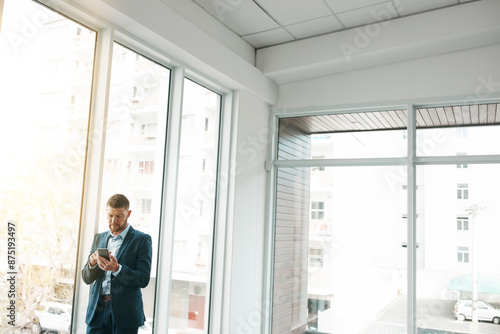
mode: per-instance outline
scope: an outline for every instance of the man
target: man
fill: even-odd
[[[89,300],[86,317],[87,329],[87,334],[136,334],[145,321],[141,289],[146,287],[149,283],[152,257],[152,241],[149,235],[134,229],[128,222],[131,213],[129,201],[124,195],[116,194],[109,198],[106,207],[109,231],[95,235],[88,261],[82,271],[83,281],[87,284],[91,284]],[[98,255],[97,248],[108,248],[110,260]]]

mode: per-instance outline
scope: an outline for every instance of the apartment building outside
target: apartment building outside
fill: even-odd
[[[308,306],[310,326],[322,332],[328,332],[334,329],[354,330],[352,325],[362,312],[363,318],[374,322],[392,300],[375,301],[365,293],[366,289],[384,291],[379,296],[390,296],[394,299],[406,296],[407,222],[406,170],[387,166],[383,172],[370,167],[321,167],[311,167],[308,273]],[[472,298],[472,291],[458,291],[451,288],[450,281],[471,275],[473,270],[480,275],[499,279],[499,271],[493,264],[499,249],[494,237],[486,237],[498,231],[499,212],[497,203],[500,199],[495,190],[498,185],[493,176],[498,172],[498,166],[458,163],[438,166],[419,166],[417,172],[417,295],[420,300],[450,301]],[[431,143],[423,154],[464,156],[471,154],[495,152],[497,148],[491,140],[495,127],[475,127],[417,130],[417,141]],[[312,135],[311,155],[314,160],[331,157],[337,146],[339,137],[329,134]],[[354,138],[360,146],[398,146],[394,136],[406,138],[406,131],[396,131],[382,136],[375,135],[366,140],[365,134],[358,136],[356,132],[344,135]],[[352,279],[356,264],[351,266],[344,261],[355,261],[359,248],[367,258],[361,280],[351,284],[346,281]],[[479,292],[479,298],[497,305],[500,301],[498,295]],[[341,225],[350,222],[350,215],[362,220],[352,229]],[[362,183],[365,189],[352,186]],[[449,317],[453,316],[452,309],[448,309]],[[348,322],[342,327],[338,322]],[[362,244],[372,245],[366,249]],[[372,170],[365,173],[361,169]],[[347,210],[338,206],[348,206]],[[359,214],[360,209],[367,214]],[[345,202],[346,197],[353,200]],[[377,206],[385,207],[381,211]],[[381,252],[386,247],[388,252]]]

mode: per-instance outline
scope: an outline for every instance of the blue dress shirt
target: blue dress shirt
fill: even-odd
[[[115,236],[111,233],[108,241],[108,245],[107,249],[113,253],[111,253],[115,258],[130,228],[129,224],[121,233]],[[119,269],[113,273],[110,271],[105,271],[105,274],[102,285],[101,294],[107,295],[111,293],[111,274],[117,276],[120,272],[122,268],[119,264]]]

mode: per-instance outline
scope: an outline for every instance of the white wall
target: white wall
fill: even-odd
[[[261,333],[261,320],[265,312],[265,305],[262,305],[263,291],[263,267],[265,243],[265,221],[267,195],[266,182],[268,175],[264,167],[265,160],[268,160],[268,130],[269,106],[248,92],[241,91],[238,95],[238,115],[236,141],[232,145],[236,145],[235,186],[234,204],[232,220],[232,260],[230,268],[231,275],[229,319],[229,329],[228,333],[237,334]]]
[[[351,71],[403,61],[475,48],[500,43],[500,22],[496,14],[500,11],[500,2],[496,0],[484,0],[471,2],[387,21],[383,18],[392,17],[389,13],[392,3],[387,3],[387,7],[372,13],[376,22],[366,26],[346,30],[257,50],[257,66],[267,76],[280,84]],[[398,2],[399,11],[406,7]]]
[[[441,100],[458,97],[476,102],[478,98],[491,98],[500,96],[500,44],[406,61],[375,67],[284,84],[279,86],[279,95],[277,108],[305,108],[317,106],[346,105],[389,103],[393,102]]]

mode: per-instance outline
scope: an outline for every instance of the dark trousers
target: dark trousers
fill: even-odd
[[[120,329],[115,325],[111,310],[111,302],[109,301],[104,302],[100,300],[95,312],[95,317],[92,325],[88,325],[87,330],[87,334],[138,334],[138,328],[134,328]]]

